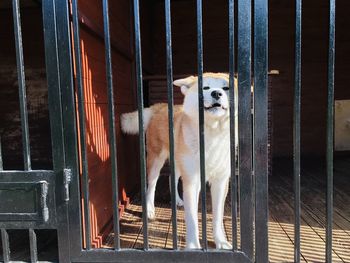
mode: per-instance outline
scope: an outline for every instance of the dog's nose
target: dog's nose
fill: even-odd
[[[221,92],[217,90],[211,92],[211,96],[217,100],[222,96],[222,92]]]

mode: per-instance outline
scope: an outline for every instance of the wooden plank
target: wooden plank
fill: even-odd
[[[279,223],[274,217],[270,216],[269,221],[269,261],[272,262],[291,262],[294,260],[293,255],[293,242],[291,239],[284,230]],[[302,261],[305,262],[303,259],[302,257]]]
[[[318,262],[325,260],[325,242],[324,234],[325,229],[324,226],[317,221],[308,214],[305,209],[305,205],[302,200],[301,207],[302,207],[301,212],[301,250],[303,255],[307,261]],[[293,207],[291,202],[293,201],[292,181],[288,179],[290,177],[282,176],[275,180],[279,185],[283,185],[283,187],[275,187],[273,193],[280,202],[285,203],[285,209],[289,209],[292,214]],[[338,251],[333,250],[333,254],[334,262],[343,262],[342,258],[338,255]],[[292,232],[294,228],[292,220],[288,227],[286,224],[286,228],[290,228]],[[302,193],[307,191],[303,191],[304,188],[302,186]],[[291,174],[287,172],[284,174]],[[307,199],[306,197],[301,200]],[[310,191],[308,186],[308,191]]]

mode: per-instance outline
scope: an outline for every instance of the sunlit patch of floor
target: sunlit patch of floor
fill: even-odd
[[[282,164],[281,167],[277,167],[280,176],[274,176],[270,177],[269,202],[269,220],[268,224],[269,262],[294,262],[294,197],[292,176],[289,169]],[[326,186],[324,180],[318,173],[317,169],[313,169],[312,172],[306,170],[302,179],[301,217],[300,221],[301,225],[301,262],[325,262],[325,243],[326,239],[325,230],[326,223],[325,196]],[[350,262],[350,183],[347,178],[335,175],[333,229],[333,241],[332,262]],[[169,199],[160,198],[156,204],[156,219],[148,222],[148,234],[149,248],[154,249],[173,249],[172,211],[170,203]],[[130,248],[143,249],[143,241],[142,208],[140,198],[136,197],[124,212],[120,222],[121,230],[120,240],[122,248]],[[236,239],[238,249],[240,249],[240,217],[237,218],[237,233],[232,236],[232,227],[230,197],[228,196],[225,205],[224,226],[228,239],[232,244],[232,238]],[[186,231],[183,208],[177,208],[177,242],[179,250],[185,248],[185,241]],[[215,248],[212,231],[212,219],[210,194],[207,190],[207,239],[209,248]],[[105,247],[113,247],[114,234],[112,232],[105,242]],[[202,238],[202,230],[201,209],[198,210],[200,239]]]

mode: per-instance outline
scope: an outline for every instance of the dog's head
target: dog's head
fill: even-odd
[[[210,118],[218,119],[227,117],[229,114],[229,75],[224,73],[203,73],[203,100],[205,117],[206,119]],[[175,80],[174,83],[175,86],[181,87],[181,91],[185,96],[183,105],[185,113],[195,118],[198,118],[198,77],[191,76],[181,79]]]

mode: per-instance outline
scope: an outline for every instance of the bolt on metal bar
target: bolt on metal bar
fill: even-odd
[[[235,80],[234,76],[235,70],[234,37],[234,0],[229,0],[229,88],[230,110],[230,144],[231,152],[230,150],[231,180],[231,209],[232,231],[232,246],[234,251],[237,250],[237,191],[236,162],[236,127],[236,117],[235,112],[236,104],[237,100],[235,92]]]
[[[302,0],[296,0],[296,11],[295,16],[296,20],[295,29],[295,72],[294,95],[294,109],[293,132],[293,160],[294,182],[294,215],[295,219],[294,228],[294,261],[298,263],[300,260],[300,193],[300,129],[301,107],[301,39],[302,39],[301,35],[302,12]]]
[[[328,58],[328,90],[327,113],[327,200],[326,204],[327,208],[326,227],[326,262],[328,263],[332,262],[332,234],[333,212],[333,164],[334,122],[334,81],[335,59],[335,0],[329,0],[330,7],[329,14],[329,35]]]
[[[79,26],[78,7],[77,0],[72,0],[73,29],[74,39],[74,49],[76,68],[76,77],[77,83],[76,87],[77,89],[79,121],[79,132],[81,151],[82,173],[83,206],[84,210],[85,233],[86,249],[91,249],[91,235],[90,231],[91,227],[90,217],[89,196],[89,186],[88,165],[87,161],[86,138],[85,111],[84,108],[84,95],[82,77],[81,53],[80,44]]]
[[[253,210],[254,206],[253,193],[252,166],[252,127],[251,104],[251,1],[242,0],[238,0],[238,84],[238,103],[239,133],[241,135],[239,139],[239,162],[240,184],[240,214],[241,236],[241,248],[251,260],[253,257],[253,226],[254,214]]]
[[[24,65],[22,37],[19,0],[13,0],[12,3],[13,12],[14,28],[15,41],[16,51],[17,69],[18,79],[19,95],[20,109],[21,118],[22,140],[23,149],[24,167],[25,170],[31,170],[30,144],[28,119],[27,104],[26,94],[25,77]]]
[[[255,0],[254,3],[254,156],[255,192],[255,215],[255,242],[256,246],[255,251],[255,262],[259,263],[268,262],[268,145],[267,147],[268,139],[268,0]]]
[[[10,248],[9,237],[6,229],[1,229],[1,237],[2,245],[3,255],[3,259],[4,263],[9,263],[10,261]]]
[[[135,41],[135,55],[136,67],[137,89],[138,113],[139,134],[140,154],[141,190],[142,206],[143,228],[143,235],[144,249],[148,250],[149,246],[148,241],[148,220],[147,216],[146,195],[146,168],[145,155],[146,157],[145,148],[145,135],[144,124],[143,111],[144,105],[143,100],[142,67],[141,44],[140,22],[139,11],[139,0],[134,0],[133,4],[134,8],[134,19]]]
[[[107,81],[108,97],[109,119],[109,135],[111,158],[112,180],[112,187],[113,195],[112,193],[113,205],[113,216],[114,238],[114,248],[119,251],[120,248],[120,237],[119,214],[119,210],[118,203],[119,205],[118,190],[117,151],[116,142],[115,114],[114,103],[113,76],[112,62],[111,47],[110,30],[109,21],[109,9],[108,0],[103,0],[103,7],[104,29],[104,33],[106,64],[106,73]]]
[[[29,233],[30,249],[30,253],[31,261],[32,263],[36,263],[38,261],[37,248],[37,239],[36,234],[34,229],[29,229]]]
[[[200,162],[200,167],[201,189],[202,227],[202,249],[207,250],[208,246],[207,242],[206,209],[206,189],[205,166],[205,155],[204,120],[203,92],[203,48],[202,15],[202,0],[197,0],[197,59],[198,81],[198,87],[199,121],[199,140]]]
[[[173,106],[174,102],[173,95],[173,77],[172,54],[172,49],[171,26],[171,5],[170,0],[165,0],[166,37],[166,45],[167,67],[167,79],[168,101],[168,116],[169,138],[169,154],[171,177],[171,197],[172,219],[172,225],[173,245],[173,249],[178,249],[177,238],[177,213],[176,195],[177,189],[175,169],[174,144],[174,119]]]

